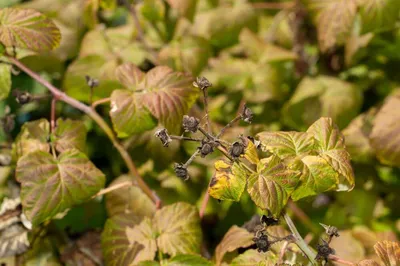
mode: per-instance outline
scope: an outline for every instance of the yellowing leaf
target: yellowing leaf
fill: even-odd
[[[273,252],[269,251],[265,253],[263,252],[259,252],[255,249],[249,249],[235,258],[234,258],[230,264],[230,266],[251,266],[255,265],[260,266],[273,266],[277,265],[278,259],[278,258]]]
[[[400,103],[400,91],[398,91],[393,95],[388,97],[384,104],[377,114],[374,120],[373,125],[372,131],[370,136],[371,144],[375,151],[379,160],[384,164],[395,166],[400,166],[400,126],[399,122],[400,116],[398,110]]]
[[[86,140],[87,130],[83,122],[75,120],[68,119],[64,120],[60,118],[56,122],[56,128],[54,134],[54,141],[55,147],[58,152],[62,152],[69,149],[75,148],[85,153]]]
[[[0,42],[9,47],[15,46],[21,48],[27,48],[34,51],[43,51],[55,49],[59,44],[61,39],[60,31],[52,21],[42,14],[32,9],[5,8],[0,10]]]
[[[399,17],[400,7],[400,2],[396,0],[357,0],[360,10],[362,21],[362,26],[363,32],[366,32],[392,28],[395,24]]]
[[[357,11],[357,0],[303,0],[307,8],[314,16],[314,22],[317,28],[319,45],[322,52],[326,52],[335,46],[343,44],[347,37],[352,27],[354,18]]]
[[[8,97],[11,87],[11,66],[7,64],[1,63],[0,66],[0,101]]]
[[[143,248],[136,256],[134,261],[135,263],[148,260],[153,260],[157,250],[156,237],[153,227],[152,229],[151,218],[145,217],[140,224],[132,228],[128,227],[126,228],[126,232],[130,245],[133,246],[137,243],[143,246]]]
[[[282,210],[285,206],[291,194],[297,185],[301,174],[301,172],[287,169],[285,165],[281,163],[279,157],[273,156],[265,160],[261,161],[258,166],[257,172],[251,175],[248,180],[247,190],[255,204],[262,209],[271,211],[274,216],[279,216]]]
[[[229,230],[221,241],[216,248],[215,255],[216,253],[216,266],[220,265],[223,260],[225,254],[229,252],[231,252],[237,249],[242,247],[245,248],[253,244],[253,234],[247,231],[246,229],[238,227],[239,226],[233,225]]]
[[[158,235],[157,244],[159,250],[172,256],[179,254],[194,254],[199,253],[202,240],[202,232],[201,232],[199,215],[197,209],[189,204],[180,202],[172,205],[167,206],[157,211],[153,219],[153,226]]]
[[[167,0],[167,1],[171,7],[177,10],[181,16],[188,18],[190,20],[192,20],[195,13],[198,0]]]
[[[357,266],[380,266],[379,263],[375,262],[377,261],[371,260],[363,260],[359,262],[358,261]]]
[[[296,201],[302,198],[307,196],[316,195],[323,192],[335,189],[339,181],[339,174],[329,165],[327,161],[319,156],[307,156],[301,159],[304,165],[302,172],[301,181],[300,186],[294,191],[292,195],[292,199]]]
[[[215,161],[215,174],[211,180],[208,192],[212,197],[221,200],[239,201],[242,194],[245,188],[247,176],[250,174],[245,170],[243,166],[236,162],[232,164],[226,162],[222,160]]]
[[[257,165],[259,162],[259,158],[257,153],[257,149],[253,142],[252,141],[248,141],[244,156],[246,160],[253,164]]]
[[[207,260],[199,255],[198,255],[181,254],[174,257],[167,262],[166,266],[213,266],[212,262]]]
[[[21,199],[25,214],[32,223],[36,225],[73,206],[86,201],[89,199],[104,186],[105,181],[105,177],[103,173],[93,165],[85,155],[76,149],[71,149],[63,152],[56,158],[46,152],[39,150],[28,154],[20,158],[17,163],[16,174],[17,181],[21,183]]]
[[[257,138],[261,141],[261,147],[263,151],[267,151],[272,153],[283,159],[290,157],[297,156],[310,153],[315,147],[315,141],[312,135],[308,133],[304,132],[295,132],[262,132],[257,134]]]
[[[374,247],[375,251],[383,262],[385,266],[395,266],[400,265],[400,245],[398,242],[386,241],[381,241],[374,245]]]
[[[346,151],[343,136],[336,125],[333,122],[331,118],[323,117],[310,126],[307,132],[313,135],[318,142],[318,146],[319,154],[323,159],[325,159],[334,170],[339,173],[339,178],[338,191],[351,190],[354,188],[355,183],[353,170],[350,161],[350,154]]]

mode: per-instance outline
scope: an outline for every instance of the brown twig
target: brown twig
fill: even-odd
[[[207,129],[209,134],[212,134],[212,130],[211,123],[209,115],[208,106],[208,89],[206,88],[204,88],[202,89],[203,93],[204,109],[206,116],[206,123]]]
[[[215,140],[215,137],[213,136],[204,129],[201,127],[199,127],[198,130],[205,136],[210,140]]]
[[[105,98],[95,101],[91,104],[91,107],[94,109],[99,105],[110,102],[111,101],[110,97],[106,97],[108,98]]]
[[[216,137],[217,139],[221,137],[225,132],[227,128],[231,127],[233,125],[242,118],[242,115],[239,115],[237,116],[226,125],[224,126]]]
[[[200,142],[203,140],[201,139],[188,137],[180,136],[170,135],[171,140],[172,139],[178,140],[189,141]]]
[[[56,108],[57,98],[55,97],[53,97],[51,103],[51,107],[50,124],[50,128],[51,132],[54,132],[55,128],[56,124],[55,126],[56,120]]]
[[[333,255],[329,255],[329,260],[334,261],[337,263],[340,263],[344,265],[350,265],[354,266],[358,264],[352,263],[354,262],[347,261],[343,259],[340,258],[340,257]]]
[[[152,191],[144,181],[140,175],[132,159],[127,151],[121,144],[114,133],[110,126],[106,122],[98,113],[89,106],[69,96],[54,86],[22,63],[18,59],[8,56],[9,61],[48,89],[53,95],[56,98],[60,101],[64,102],[77,109],[83,112],[93,119],[98,125],[105,133],[118,151],[123,159],[130,173],[136,178],[138,185],[141,189],[150,199],[157,204],[161,202],[157,195]]]
[[[106,194],[112,192],[121,188],[124,188],[129,187],[133,185],[132,181],[126,181],[114,185],[110,187],[103,189],[100,190],[97,194],[92,197],[93,198]]]
[[[282,246],[281,248],[279,257],[277,265],[281,265],[283,263],[283,259],[286,251],[289,244],[289,242],[287,241],[285,241]]]
[[[251,5],[255,8],[262,9],[286,9],[291,8],[296,4],[293,2],[273,2],[263,3],[259,2],[261,3],[254,3]]]

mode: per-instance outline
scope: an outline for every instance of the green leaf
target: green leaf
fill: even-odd
[[[350,161],[350,157],[349,153],[345,150],[344,138],[338,128],[333,122],[331,118],[323,117],[310,126],[307,132],[313,135],[318,142],[318,147],[319,155],[328,162],[331,167],[337,172],[339,173],[339,180],[338,191],[353,190],[355,183],[353,170]]]
[[[225,48],[237,43],[239,35],[242,29],[246,27],[253,30],[257,28],[257,19],[255,9],[250,5],[244,4],[240,4],[234,7],[226,7],[222,6],[217,8],[214,8],[204,13],[201,13],[196,16],[193,27],[193,34],[196,35],[201,36],[209,40],[212,45],[218,48]]]
[[[249,174],[247,170],[239,163],[236,162],[232,164],[226,162],[222,160],[219,160],[214,163],[215,169],[215,173],[210,183],[209,187],[208,192],[213,198],[221,200],[239,201],[242,194],[245,189],[247,177]]]
[[[98,22],[99,0],[86,0],[84,4],[83,20],[85,24],[86,25],[91,29],[95,28],[98,23]]]
[[[117,5],[117,1],[115,0],[100,0],[100,7],[104,9],[109,9],[113,10],[115,9]]]
[[[314,78],[305,77],[299,84],[290,100],[284,105],[283,112],[284,122],[288,125],[299,130],[304,130],[322,116],[326,116],[331,117],[340,128],[344,128],[358,113],[361,107],[363,96],[361,89],[352,84],[333,77],[325,76],[318,76]]]
[[[245,229],[234,225],[229,230],[224,236],[223,238],[216,248],[215,253],[216,261],[216,265],[220,265],[226,253],[234,251],[239,248],[245,248],[250,246],[254,244],[253,239],[253,234],[249,232]]]
[[[255,204],[259,207],[264,210],[268,209],[275,216],[279,216],[282,210],[285,206],[290,195],[298,184],[301,172],[288,169],[283,163],[281,163],[279,157],[273,156],[260,162],[258,166],[257,172],[251,175],[248,180],[247,190]]]
[[[143,218],[138,216],[133,213],[128,212],[115,215],[108,219],[105,225],[104,230],[102,234],[102,247],[103,253],[105,260],[106,265],[114,266],[125,265],[136,265],[135,261],[135,257],[144,249],[144,246],[137,243],[131,245],[126,232],[127,228],[128,228],[140,223]]]
[[[357,0],[359,7],[362,20],[362,28],[363,32],[367,32],[385,29],[390,29],[395,26],[395,24],[399,17],[400,7],[400,2],[396,0]]]
[[[5,8],[0,10],[0,42],[9,47],[15,46],[21,48],[27,48],[34,51],[43,51],[55,49],[59,44],[61,39],[60,31],[52,21],[42,14],[32,9]]]
[[[255,249],[249,249],[235,258],[234,258],[230,264],[230,266],[249,266],[253,265],[262,266],[275,266],[278,260],[277,256],[273,253],[269,251],[267,253],[259,252]]]
[[[200,226],[200,221],[198,211],[196,208],[186,203],[182,203],[178,203],[167,206],[157,211],[153,219],[153,226],[158,234],[157,243],[159,250],[172,256],[179,254],[199,254],[202,241],[202,232]]]
[[[400,166],[400,125],[398,122],[400,118],[400,114],[397,110],[400,103],[400,91],[396,91],[393,95],[388,97],[382,107],[377,114],[374,120],[373,125],[372,131],[370,137],[370,142],[375,151],[380,162],[387,165]]]
[[[119,189],[111,192],[106,195],[106,208],[110,217],[115,215],[132,212],[137,216],[142,217],[152,217],[156,210],[154,203],[151,200],[141,189],[136,186],[132,184],[131,186]],[[127,182],[133,182],[134,178],[128,175],[122,175],[109,184],[109,188],[110,187]]]
[[[292,195],[292,199],[296,201],[302,198],[309,196],[316,195],[320,193],[335,189],[339,181],[339,174],[329,165],[327,161],[319,156],[307,156],[301,159],[304,165],[302,170],[302,174],[300,178],[301,182],[300,186],[296,188]]]
[[[257,134],[257,138],[261,141],[261,147],[264,152],[270,152],[278,156],[279,158],[284,159],[289,157],[298,156],[312,152],[315,147],[315,141],[312,135],[308,133],[304,132],[295,132],[293,131],[289,132],[285,132],[281,131],[279,132],[262,132]]]
[[[63,81],[63,87],[66,93],[70,96],[77,99],[77,100],[89,102],[90,98],[90,88],[87,84],[85,77],[86,75],[99,80],[99,86],[93,89],[93,101],[109,97],[114,89],[121,87],[120,83],[116,79],[114,72],[117,67],[117,60],[108,60],[102,56],[94,55],[90,55],[85,57],[79,58],[69,65]]]
[[[175,256],[166,263],[167,266],[212,266],[213,264],[209,261],[202,257],[198,255],[186,254],[183,254]]]
[[[159,66],[152,69],[145,75],[135,66],[131,64],[124,64],[117,68],[116,74],[119,79],[130,90],[118,91],[112,95],[112,107],[110,113],[114,127],[120,136],[127,136],[133,133],[135,129],[122,127],[118,121],[122,119],[132,124],[136,123],[137,106],[146,107],[155,118],[168,129],[169,133],[179,133],[181,126],[181,120],[195,101],[198,95],[198,91],[192,85],[191,78],[180,73],[174,72],[169,68],[164,66]],[[150,122],[148,115],[140,108],[140,118],[146,122],[143,128],[150,129],[150,125],[155,125]],[[122,94],[132,96],[129,98],[115,97]],[[133,99],[137,99],[136,105]]]
[[[63,152],[56,158],[47,152],[39,151],[32,152],[20,158],[17,163],[16,174],[16,178],[21,184],[21,199],[25,214],[32,223],[36,225],[73,206],[84,202],[88,200],[104,186],[105,181],[105,177],[103,173],[93,165],[85,155],[76,149],[71,149]]]
[[[159,21],[164,19],[165,15],[165,9],[164,2],[161,0],[144,0],[140,7],[140,11],[144,18],[145,17],[147,20],[152,21]]]
[[[8,96],[11,89],[11,66],[7,64],[1,63],[0,66],[0,101],[6,99]]]
[[[64,120],[60,118],[56,122],[56,128],[53,137],[55,148],[58,152],[63,152],[69,149],[75,148],[85,153],[86,147],[86,141],[87,129],[82,121],[76,121],[69,119]]]
[[[38,120],[24,123],[19,134],[16,139],[13,146],[13,151],[17,159],[23,156],[32,152],[39,151],[50,152],[50,147],[47,141],[49,134],[50,130],[50,126],[49,122],[45,119],[40,119]]]
[[[344,44],[345,41],[352,27],[354,18],[357,12],[357,1],[341,0],[328,1],[324,0],[302,0],[308,10],[313,16],[315,24],[317,28],[319,45],[322,52],[326,52],[335,47],[333,46]]]
[[[400,245],[398,242],[388,241],[381,241],[374,245],[374,247],[375,251],[383,262],[385,266],[395,266],[400,264]]]
[[[259,159],[256,146],[254,144],[252,141],[248,141],[247,146],[245,150],[244,158],[249,162],[252,164],[256,165],[259,163]]]
[[[157,235],[153,228],[151,218],[145,217],[141,222],[141,223],[132,228],[128,227],[126,229],[126,234],[128,237],[128,239],[131,247],[137,243],[144,247],[135,257],[135,262],[150,260],[154,259],[157,250],[157,246],[156,239]]]
[[[167,0],[167,1],[170,6],[178,11],[179,15],[187,18],[190,20],[192,20],[194,16],[195,13],[198,0]]]

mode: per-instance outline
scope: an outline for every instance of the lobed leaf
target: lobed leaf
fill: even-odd
[[[375,251],[383,262],[385,266],[395,266],[400,264],[400,245],[398,242],[388,241],[381,241],[377,243],[374,246]]]
[[[59,152],[63,152],[69,149],[75,148],[85,153],[86,145],[86,141],[87,129],[82,121],[67,119],[66,120],[59,118],[56,122],[56,128],[54,132],[53,138],[55,149]]]
[[[157,237],[152,225],[151,218],[145,217],[141,222],[141,223],[132,228],[127,226],[126,230],[126,234],[129,240],[130,246],[136,245],[137,243],[144,247],[136,256],[134,262],[137,262],[149,260],[153,260],[155,256],[157,249],[156,237]]]
[[[0,42],[9,47],[15,46],[21,48],[27,48],[31,50],[39,52],[42,51],[51,50],[55,48],[59,45],[61,38],[60,31],[54,23],[44,15],[32,9],[9,8],[0,9]]]
[[[21,183],[21,199],[25,215],[35,225],[36,225],[75,205],[82,203],[90,198],[104,186],[105,180],[104,174],[92,164],[86,156],[81,152],[75,149],[71,149],[63,152],[56,158],[47,152],[38,150],[23,156],[17,161],[16,176],[17,181]]]
[[[216,258],[216,266],[220,265],[226,253],[234,251],[239,248],[244,248],[248,247],[253,244],[253,234],[249,232],[245,229],[235,225],[230,228],[216,248],[215,254]]]
[[[269,251],[267,253],[259,252],[255,249],[249,249],[235,258],[234,258],[230,264],[232,266],[249,266],[253,265],[262,266],[273,266],[277,265],[278,259],[278,257],[273,253]]]
[[[0,101],[6,99],[8,96],[11,89],[11,66],[7,64],[1,63],[0,66]]]
[[[209,187],[208,192],[213,198],[221,200],[239,201],[242,194],[245,189],[246,183],[247,178],[249,174],[247,170],[239,163],[235,163],[231,164],[226,162],[222,160],[219,160],[214,163],[215,169],[215,173],[210,183]]]
[[[281,164],[279,157],[273,156],[260,162],[258,166],[257,172],[251,175],[248,180],[247,190],[251,198],[257,206],[264,210],[269,210],[275,216],[279,216],[282,210],[285,206],[291,194],[297,185],[301,174],[301,172],[288,169],[282,162]]]

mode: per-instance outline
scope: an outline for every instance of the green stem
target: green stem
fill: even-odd
[[[315,262],[316,253],[310,249],[301,236],[298,231],[290,217],[286,212],[284,215],[284,218],[290,230],[295,238],[295,242],[298,246],[308,258],[313,265],[317,265],[316,260]]]

